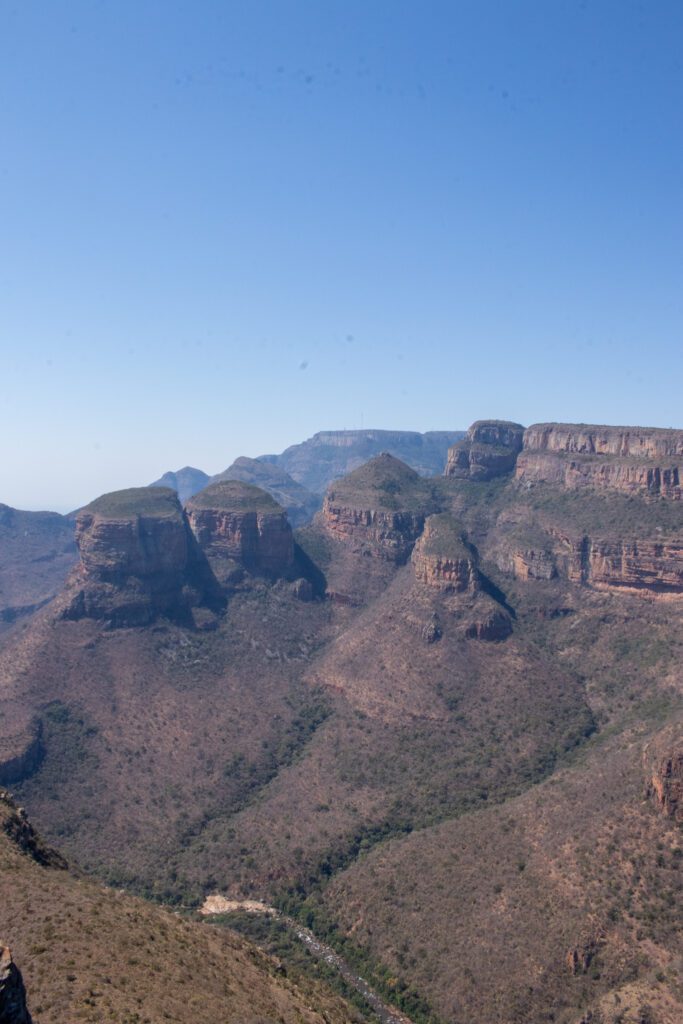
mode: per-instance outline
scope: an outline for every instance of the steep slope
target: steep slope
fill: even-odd
[[[67,592],[0,652],[0,715],[13,745],[17,793],[51,838],[93,872],[166,899],[195,903],[212,891],[276,901],[347,951],[364,947],[367,967],[389,990],[422,992],[445,1021],[589,1024],[673,1023],[680,1011],[676,847],[683,759],[681,736],[683,605],[677,565],[683,530],[682,502],[642,492],[519,479],[518,427],[484,420],[471,428],[479,443],[497,448],[509,426],[513,455],[493,475],[470,472],[427,480],[387,453],[332,484],[316,521],[291,537],[282,509],[264,492],[235,481],[213,485],[170,518],[184,524],[224,598],[205,623],[190,600],[185,620],[160,609],[152,620],[133,627],[97,616],[63,619]],[[306,555],[328,600],[300,601],[295,580]],[[23,773],[15,758],[33,727],[41,757]],[[125,528],[116,559],[130,550]]]
[[[62,615],[72,619],[89,618],[102,619],[116,626],[145,625],[161,615],[181,620],[190,618],[192,606],[215,603],[218,599],[218,587],[190,530],[177,496],[171,489],[151,487],[114,492],[101,496],[79,512],[76,521],[76,539],[81,561],[69,578]]]
[[[358,1020],[359,1014],[317,982],[301,988],[286,979],[276,963],[234,934],[197,923],[71,874],[60,859],[43,845],[7,794],[0,790],[0,931],[23,975],[34,1024],[61,1024],[71,1020],[120,1022],[169,1020],[188,1024],[279,1021],[293,1024]],[[0,1018],[14,1024],[27,1024],[29,1018],[21,1014],[22,993],[18,972],[4,952],[0,961]]]
[[[294,564],[294,543],[291,529],[284,509],[265,491],[247,483],[225,479],[210,485],[188,502],[187,513],[191,530],[214,573],[222,584],[228,584],[244,569],[266,573],[272,576],[287,574]]]
[[[32,612],[52,599],[61,589],[68,573],[77,560],[73,520],[53,512],[32,512],[22,511],[0,504],[0,631],[17,619]]]
[[[425,477],[442,473],[448,447],[464,436],[462,431],[433,431],[422,434],[408,431],[364,430],[322,431],[300,444],[294,445],[278,455],[262,456],[262,461],[270,462],[285,470],[295,480],[315,494],[323,494],[333,481],[344,476],[382,452],[387,452],[401,460]]]

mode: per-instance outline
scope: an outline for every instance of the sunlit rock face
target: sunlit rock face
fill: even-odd
[[[680,500],[683,493],[683,431],[652,428],[593,426],[565,424],[535,424],[524,432],[523,449],[516,462],[515,477],[522,484],[555,483],[571,489],[583,487],[618,490],[626,493]]]
[[[294,544],[292,532],[285,510],[266,492],[254,486],[240,481],[224,480],[211,485],[190,500],[186,508],[189,524],[200,549],[207,559],[217,579],[224,585],[229,584],[239,570],[263,573],[273,577],[288,574],[294,563]]]
[[[445,472],[445,476],[483,481],[512,472],[515,467],[517,456],[522,448],[524,429],[520,424],[507,421],[483,420],[475,422],[469,429],[465,439],[457,443],[449,449]]]
[[[77,518],[76,537],[80,560],[69,581],[67,588],[69,599],[63,615],[67,618],[93,618],[106,620],[117,626],[145,625],[160,615],[179,616],[209,597],[212,587],[211,577],[199,552],[176,493],[168,488],[148,487],[115,492],[98,498],[79,513]]]
[[[406,562],[424,525],[426,515],[435,510],[435,501],[430,484],[404,463],[387,453],[383,453],[366,464],[330,486],[323,504],[322,521],[328,534],[352,548],[362,549],[368,556],[399,564]]]

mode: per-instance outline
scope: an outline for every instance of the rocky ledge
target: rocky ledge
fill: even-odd
[[[441,513],[429,517],[426,521],[423,532],[415,546],[411,558],[414,575],[421,582],[445,592],[474,593],[479,587],[479,574],[475,563],[474,554],[465,541],[462,527],[455,517],[447,513]]]
[[[227,587],[245,570],[273,576],[288,575],[294,563],[294,545],[292,531],[285,511],[268,493],[250,484],[233,480],[223,480],[209,486],[191,499],[186,507],[189,524],[199,546],[219,582]]]
[[[678,538],[630,539],[615,537],[591,537],[568,525],[540,518],[519,521],[519,514],[514,511],[499,518],[491,548],[491,556],[501,570],[514,578],[546,580],[562,578],[598,589],[622,588],[652,594],[683,594],[683,540]]]
[[[506,421],[483,420],[475,422],[469,429],[465,439],[457,443],[449,449],[445,471],[445,476],[483,481],[514,471],[517,457],[522,448],[524,429],[520,424]]]
[[[680,500],[683,494],[683,431],[649,428],[594,426],[563,424],[535,424],[524,432],[523,449],[516,462],[515,477],[521,484],[555,483],[571,489],[582,487],[608,488],[624,492]]]
[[[322,522],[329,535],[353,547],[361,553],[398,564],[406,562],[424,525],[426,515],[435,510],[437,504],[431,484],[404,463],[387,453],[382,453],[331,486],[325,498],[322,513]]]
[[[130,489],[103,495],[78,513],[76,527],[76,540],[80,555],[80,563],[70,578],[67,590],[68,602],[63,612],[65,618],[102,618],[117,626],[145,625],[161,614],[173,617],[187,614],[190,607],[215,598],[215,584],[199,552],[176,494],[169,488],[148,487]]]

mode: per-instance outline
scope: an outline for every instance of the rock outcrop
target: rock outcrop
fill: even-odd
[[[175,492],[166,488],[149,487],[125,490],[101,496],[77,515],[76,539],[80,555],[80,564],[71,576],[68,589],[69,601],[63,613],[65,618],[101,618],[117,626],[145,625],[160,615],[174,617],[186,614],[191,606],[214,598],[211,577],[199,552]]]
[[[191,499],[186,509],[190,526],[200,548],[221,585],[228,586],[235,582],[243,571],[262,573],[272,577],[289,574],[294,562],[294,545],[292,532],[285,510],[266,492],[249,484],[232,480],[224,480],[211,485]]]
[[[668,726],[652,740],[644,750],[643,761],[646,778],[646,792],[660,812],[679,824],[683,824],[683,730],[679,725]]]
[[[683,431],[648,428],[613,427],[560,424],[535,424],[524,432],[523,450],[517,459],[515,477],[522,484],[554,483],[573,489],[581,487],[606,488],[624,492],[680,500],[683,493]]]
[[[623,588],[655,594],[683,594],[683,538],[637,539],[598,536],[590,537],[568,523],[562,525],[546,516],[524,521],[524,512],[513,510],[499,519],[491,547],[491,556],[501,570],[517,579],[551,580],[558,577],[599,589]]]
[[[330,487],[323,504],[322,521],[328,533],[366,555],[386,560],[400,565],[406,562],[424,525],[426,515],[435,510],[437,503],[429,484],[408,466],[388,453],[383,453]]]
[[[13,961],[10,949],[0,941],[0,1024],[31,1024],[32,1019],[28,1011],[26,1003],[26,992],[21,973]]]
[[[465,542],[462,527],[454,517],[446,512],[428,517],[423,532],[415,546],[411,558],[414,575],[421,582],[445,592],[472,593],[479,588],[479,575],[472,550]]]
[[[289,521],[294,529],[310,521],[321,506],[321,498],[317,495],[313,494],[289,475],[284,469],[270,462],[259,459],[239,457],[226,470],[212,478],[211,484],[224,480],[235,480],[250,484],[267,492],[280,505],[286,510]]]
[[[485,481],[514,471],[517,457],[522,448],[524,429],[521,425],[506,421],[482,420],[474,423],[467,432],[466,438],[449,448],[445,471],[445,475],[457,478]]]

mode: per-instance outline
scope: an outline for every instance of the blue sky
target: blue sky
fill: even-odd
[[[681,413],[683,293],[683,4],[661,0],[520,0],[463,2],[322,0],[9,2],[0,0],[0,431],[2,450],[1,501],[23,508],[73,508],[105,490],[142,483],[188,463],[216,473],[240,455],[278,451],[320,429],[379,427],[425,430],[462,428],[481,416],[683,426]]]

